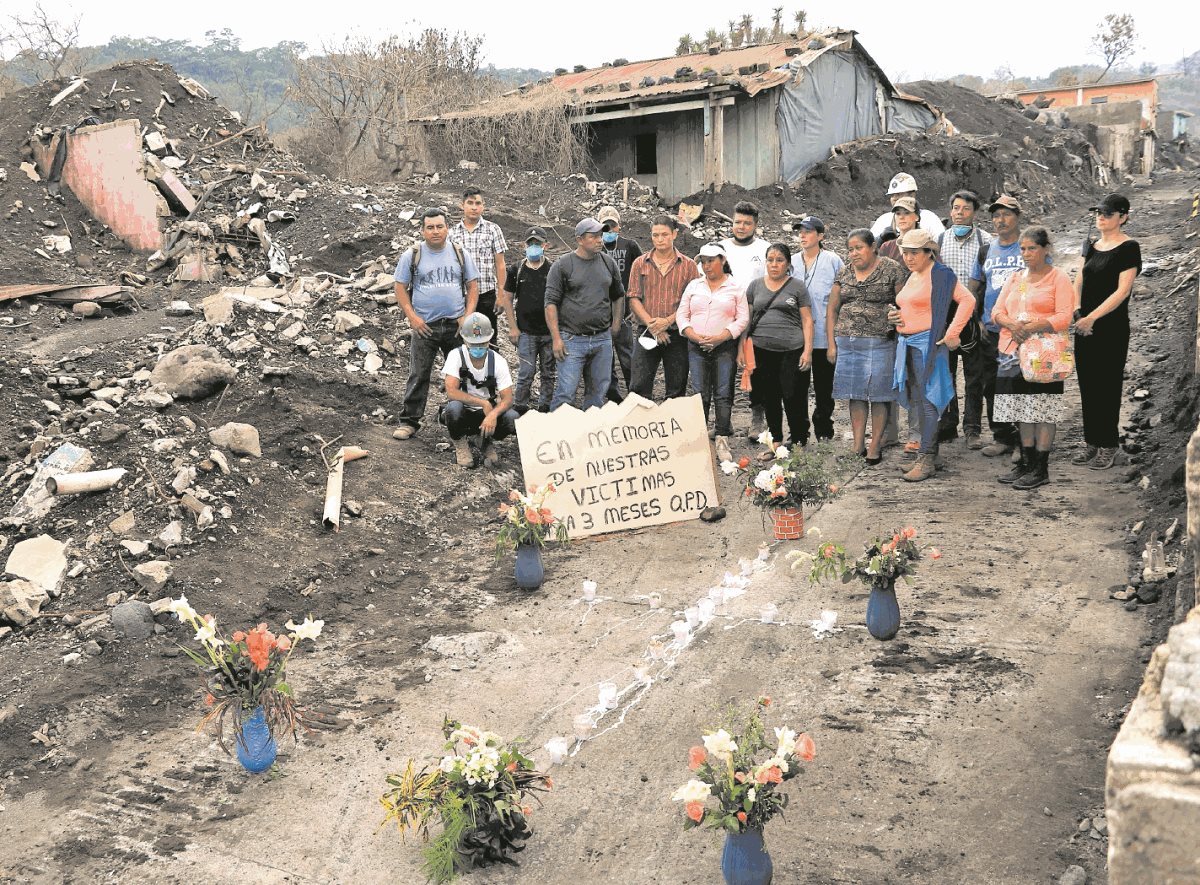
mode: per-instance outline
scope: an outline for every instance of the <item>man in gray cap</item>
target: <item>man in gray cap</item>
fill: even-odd
[[[604,252],[602,239],[603,227],[595,218],[584,218],[575,228],[577,248],[554,262],[547,279],[545,302],[545,315],[558,365],[558,373],[552,409],[574,401],[580,380],[584,382],[584,409],[602,406],[611,380],[614,336],[621,322],[625,291],[618,265]]]
[[[487,466],[495,466],[499,459],[493,443],[514,433],[518,413],[512,409],[513,388],[510,370],[504,358],[488,346],[493,337],[493,328],[489,318],[476,311],[465,318],[460,333],[465,345],[456,348],[447,355],[443,370],[446,400],[439,413],[439,419],[446,427],[454,446],[458,465],[466,469],[474,466],[474,454],[471,447],[472,438],[478,434],[480,451]]]
[[[633,263],[643,252],[634,240],[620,235],[621,221],[618,211],[613,206],[603,206],[597,214],[595,219],[603,225],[602,240],[604,252],[614,260],[620,272],[622,285],[628,292],[630,273]],[[631,390],[633,353],[635,340],[628,301],[624,301],[622,322],[614,336],[614,363],[610,385],[607,394],[608,399],[618,403],[623,399],[618,378],[618,367],[625,380],[627,390]]]

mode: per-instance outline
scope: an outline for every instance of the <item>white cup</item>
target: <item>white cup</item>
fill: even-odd
[[[778,615],[778,607],[772,603],[768,603],[762,607],[760,614],[762,623],[766,624],[770,624],[775,622]]]
[[[617,696],[618,690],[616,684],[611,682],[601,682],[598,688],[599,704],[606,710],[614,710],[617,706]]]
[[[550,739],[543,747],[548,753],[551,765],[555,765],[562,764],[566,759],[569,748],[568,740],[565,737],[557,736]]]
[[[685,617],[686,623],[689,629],[695,628],[699,623],[699,609],[695,606],[685,608]]]
[[[687,622],[683,621],[674,621],[671,625],[671,629],[674,635],[675,641],[681,646],[686,644],[690,636],[690,628]]]
[[[582,713],[575,716],[573,722],[574,731],[577,738],[581,741],[589,739],[595,730],[595,725],[590,714],[586,713]]]

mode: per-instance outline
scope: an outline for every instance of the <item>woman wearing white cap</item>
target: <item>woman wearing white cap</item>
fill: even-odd
[[[733,433],[731,421],[738,341],[750,318],[744,290],[732,278],[724,249],[719,243],[708,243],[699,251],[698,260],[704,276],[689,283],[684,290],[676,316],[678,329],[689,341],[689,363],[692,387],[701,394],[706,419],[715,400],[715,431],[717,454],[723,460],[732,460],[727,438]]]

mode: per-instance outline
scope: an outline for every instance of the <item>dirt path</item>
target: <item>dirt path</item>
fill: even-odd
[[[442,713],[542,744],[552,735],[572,733],[572,716],[595,703],[596,683],[607,678],[627,688],[622,705],[555,775],[558,786],[532,818],[535,833],[518,870],[486,870],[465,880],[480,883],[709,883],[718,881],[720,839],[706,832],[683,833],[670,792],[687,778],[686,753],[729,702],[773,695],[773,723],[806,729],[817,743],[818,758],[792,786],[793,806],[766,833],[780,882],[845,883],[1053,882],[1073,862],[1103,883],[1103,844],[1076,836],[1077,820],[1102,810],[1105,753],[1139,680],[1147,622],[1107,599],[1109,587],[1126,583],[1128,526],[1138,515],[1134,485],[1065,463],[1079,436],[1077,391],[1068,385],[1075,411],[1064,424],[1049,486],[1024,496],[993,481],[1002,466],[954,442],[943,448],[947,469],[934,481],[912,486],[899,482],[893,457],[849,482],[846,495],[808,519],[823,535],[856,545],[873,533],[910,522],[946,555],[898,593],[905,622],[896,641],[879,644],[862,627],[865,596],[856,585],[810,586],[782,564],[787,550],[815,548],[817,538],[772,546],[772,565],[643,690],[634,688],[631,665],[680,611],[756,550],[766,535],[757,511],[734,505],[722,524],[692,523],[580,544],[550,557],[546,587],[528,597],[512,589],[508,563],[491,563],[491,527],[470,512],[490,513],[503,482],[476,475],[447,489],[426,479],[445,466],[430,437],[402,450],[371,424],[360,432],[378,455],[365,463],[367,514],[336,537],[314,535],[320,490],[312,477],[284,468],[269,476],[238,537],[178,562],[179,585],[232,620],[287,617],[309,607],[328,624],[318,651],[296,659],[292,681],[304,697],[341,713],[347,728],[317,731],[282,754],[282,777],[249,778],[204,735],[193,732],[197,700],[171,634],[83,661],[84,670],[37,670],[9,643],[1,649],[0,730],[6,709],[49,711],[62,752],[0,765],[0,881],[420,882],[418,846],[378,829],[383,778],[409,758],[436,754]],[[294,425],[293,445],[336,413],[335,390],[312,386],[271,408]],[[806,624],[825,608],[837,609],[844,632],[816,641]],[[424,644],[432,634],[464,637],[477,653],[437,654]],[[581,580],[599,580],[604,601],[589,610],[578,598]],[[756,622],[765,602],[777,603],[784,626]],[[642,595],[661,591],[664,611],[650,612]],[[287,440],[264,440],[276,452]]]

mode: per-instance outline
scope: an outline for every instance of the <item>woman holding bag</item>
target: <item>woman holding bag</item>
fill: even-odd
[[[775,448],[783,440],[783,415],[787,417],[790,446],[807,445],[809,433],[808,399],[814,332],[810,296],[804,283],[792,276],[791,249],[783,242],[770,245],[766,254],[766,276],[752,281],[745,292],[751,315],[745,334],[746,341],[752,341],[753,363],[750,373],[750,383],[758,393],[772,441],[758,457],[763,462],[773,461]]]
[[[1020,251],[1026,268],[1010,276],[996,301],[991,319],[1000,329],[995,405],[995,420],[1019,424],[1021,448],[1020,460],[1009,473],[998,478],[1002,483],[1011,483],[1015,489],[1030,490],[1048,483],[1048,460],[1062,411],[1063,381],[1072,365],[1069,334],[1075,295],[1071,280],[1064,271],[1049,264],[1052,243],[1045,227],[1029,227],[1020,236]]]

